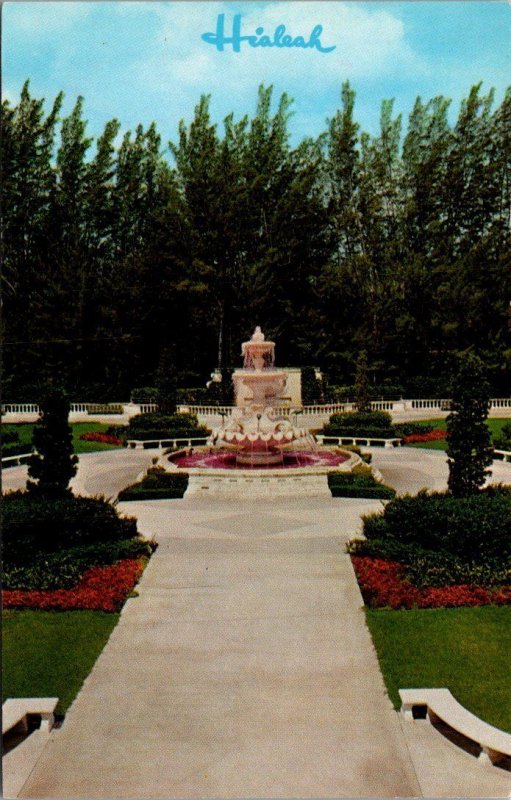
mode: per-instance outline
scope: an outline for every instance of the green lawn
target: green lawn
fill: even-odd
[[[493,438],[501,435],[502,427],[507,423],[511,422],[511,418],[493,418],[487,420],[487,425]],[[446,450],[447,446],[446,439],[423,443],[416,443],[405,446],[441,450]],[[427,419],[418,421],[418,424],[428,424],[433,425],[435,429],[446,430],[446,418],[441,418],[439,419]]]
[[[115,449],[118,446],[102,443],[84,441],[80,439],[81,434],[92,432],[106,432],[110,425],[94,422],[84,422],[82,423],[72,423],[74,452],[78,454],[103,450]],[[4,432],[14,430],[18,432],[19,436],[19,440],[21,444],[30,444],[32,440],[32,435],[34,424],[28,423],[21,423],[17,424],[6,424],[2,426]]]
[[[48,696],[59,697],[57,713],[64,713],[71,704],[104,647],[119,618],[119,614],[90,611],[53,612],[43,611],[23,611],[5,610],[2,615],[3,623],[2,644],[3,698]]]
[[[511,607],[486,606],[478,608],[395,610],[377,609],[366,609],[367,620],[378,655],[387,690],[395,708],[400,708],[398,688],[448,688],[459,702],[472,712],[491,724],[511,733],[511,680],[509,667],[511,654]]]

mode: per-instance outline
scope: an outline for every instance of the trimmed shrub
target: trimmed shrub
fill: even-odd
[[[160,467],[156,467],[148,470],[147,474],[141,482],[129,486],[120,492],[118,496],[120,501],[124,501],[158,499],[178,499],[182,498],[188,486],[188,482],[189,478],[188,473],[171,473],[167,472]]]
[[[99,542],[89,545],[71,548],[63,552],[48,554],[34,564],[18,566],[5,565],[3,575],[3,582],[4,588],[26,590],[47,590],[73,587],[86,570],[94,566],[112,564],[124,559],[135,559],[144,556],[149,557],[157,546],[154,542],[135,537],[131,539],[125,539],[114,542]]]
[[[339,427],[330,425],[326,425],[322,431],[322,435],[329,436],[366,439],[370,438],[379,439],[391,439],[396,438],[395,432],[393,428],[389,429],[371,428],[367,427],[363,428],[361,427],[356,429]]]
[[[137,524],[134,518],[119,516],[117,509],[103,498],[76,497],[72,495],[51,499],[42,495],[18,491],[5,495],[3,502],[3,547],[4,563],[13,566],[34,563],[40,557],[63,549],[101,542],[109,542],[134,538],[137,534]]]
[[[506,560],[511,558],[511,487],[489,487],[476,495],[458,498],[446,493],[429,493],[424,490],[414,497],[409,495],[396,498],[387,505],[382,515],[364,517],[364,535],[368,540],[381,541],[387,542],[391,539],[398,545],[414,546],[418,549],[437,552],[442,551],[467,563],[488,563],[494,560]]]
[[[335,414],[330,417],[329,425],[355,430],[362,427],[388,430],[393,428],[391,415],[387,412],[383,411],[368,411],[364,412],[347,412],[339,414]]]
[[[357,497],[369,499],[392,499],[395,495],[395,490],[376,482],[369,468],[362,467],[358,472],[344,473],[334,472],[328,473],[328,483],[333,497]]]
[[[131,419],[129,424],[122,432],[127,439],[137,439],[141,440],[208,436],[210,432],[208,428],[199,424],[196,414],[181,414],[163,415],[154,413],[136,415]]]
[[[365,412],[350,412],[335,414],[331,416],[328,424],[324,426],[322,432],[324,435],[368,438],[396,438],[396,432],[389,413],[382,411],[367,411]]]

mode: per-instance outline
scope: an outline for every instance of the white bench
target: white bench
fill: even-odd
[[[2,735],[4,735],[20,724],[27,728],[27,715],[37,715],[41,717],[41,730],[45,730],[49,733],[53,726],[54,722],[54,713],[58,702],[58,698],[19,698],[9,699],[4,702],[2,708]]]
[[[426,707],[430,721],[435,721],[435,717],[445,723],[450,727],[467,738],[478,744],[481,749],[479,761],[483,763],[494,763],[503,757],[511,758],[511,734],[507,733],[488,724],[470,712],[460,704],[446,688],[427,689],[400,689],[401,707],[401,712],[407,720],[413,720],[413,707]]]

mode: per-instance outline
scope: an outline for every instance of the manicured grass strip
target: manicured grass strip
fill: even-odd
[[[511,422],[511,418],[488,418],[487,425],[493,438],[497,437],[502,435],[502,429],[505,424]],[[441,439],[432,442],[407,444],[406,447],[414,447],[439,450],[447,450],[447,443],[445,439]],[[446,430],[447,426],[445,417],[438,419],[428,419],[417,421],[417,424],[432,425],[437,429],[442,430]]]
[[[115,449],[119,446],[108,444],[81,440],[80,436],[85,433],[96,432],[105,433],[110,426],[109,425],[96,422],[84,422],[82,423],[72,423],[71,426],[73,433],[73,443],[74,451],[76,454]],[[31,444],[34,424],[30,423],[20,423],[18,424],[6,424],[2,426],[5,432],[12,430],[18,432],[20,444]]]
[[[487,722],[503,730],[511,732],[511,681],[509,668],[511,649],[511,607],[484,606],[479,608],[423,609],[395,611],[383,609],[366,610],[367,620],[379,658],[380,665],[389,695],[396,709],[400,707],[398,688],[448,688],[457,700],[469,710]]]
[[[59,697],[57,712],[62,713],[68,709],[104,647],[119,618],[119,614],[89,611],[54,612],[38,611],[3,611],[3,651],[2,655],[3,677],[2,698],[50,696]]]

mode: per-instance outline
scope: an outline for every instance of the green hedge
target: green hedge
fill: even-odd
[[[60,499],[51,499],[21,491],[6,494],[3,499],[3,555],[4,563],[12,567],[34,563],[48,554],[79,546],[130,539],[138,536],[136,519],[119,516],[117,509],[103,498],[91,498],[70,496]]]
[[[360,428],[365,428],[386,430],[393,429],[392,420],[391,416],[388,412],[382,411],[366,411],[362,412],[348,412],[333,414],[330,418],[329,423],[334,426],[356,431]]]
[[[188,486],[188,482],[189,478],[188,473],[173,473],[165,472],[161,467],[150,469],[147,474],[141,482],[130,485],[119,493],[118,498],[121,501],[125,501],[155,499],[177,499],[182,498]]]
[[[113,563],[126,558],[137,558],[143,556],[150,556],[155,548],[155,543],[137,537],[113,542],[97,542],[93,544],[70,548],[62,552],[46,554],[34,563],[20,566],[8,564],[4,565],[3,576],[3,582],[4,588],[29,590],[48,590],[73,587],[88,567]]]
[[[152,439],[166,439],[209,436],[210,431],[207,427],[200,425],[196,416],[191,414],[180,414],[166,415],[154,413],[141,414],[131,418],[129,425],[124,429],[123,434],[127,439],[147,440]]]
[[[341,473],[333,472],[328,474],[328,483],[333,497],[358,497],[368,499],[380,499],[384,500],[395,498],[395,490],[376,482],[369,470],[357,473]]]
[[[417,586],[433,586],[471,582],[484,583],[509,581],[511,565],[511,487],[490,487],[470,497],[456,498],[446,493],[429,493],[424,490],[416,496],[399,497],[388,503],[383,513],[364,516],[364,540],[355,540],[350,545],[350,552],[401,562],[406,565],[408,578]]]

